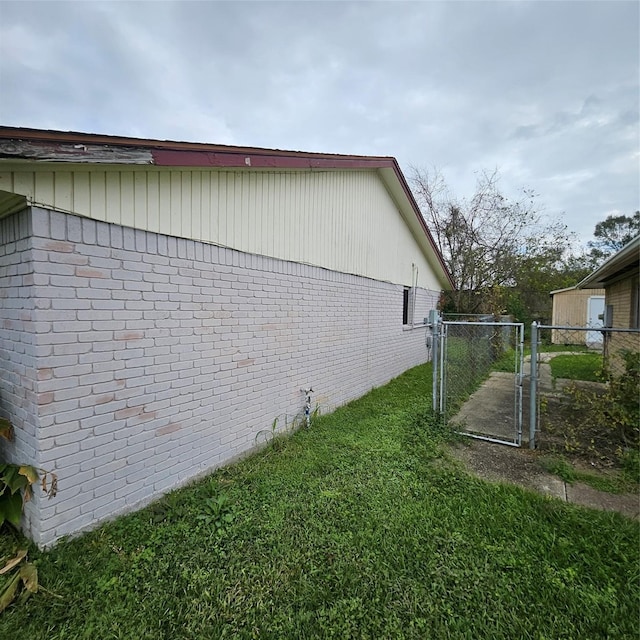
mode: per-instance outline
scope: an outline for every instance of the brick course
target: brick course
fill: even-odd
[[[276,417],[282,426],[300,414],[305,399],[300,389],[311,385],[322,412],[328,412],[426,360],[425,329],[402,327],[403,286],[191,241],[125,228],[37,208],[0,220],[0,289],[3,300],[0,333],[3,367],[0,410],[16,424],[18,436],[10,454],[53,470],[59,475],[59,496],[45,505],[34,500],[24,524],[41,546],[149,501],[153,496],[253,449],[260,431],[270,428]],[[437,303],[439,292],[417,289],[415,317],[421,320]]]

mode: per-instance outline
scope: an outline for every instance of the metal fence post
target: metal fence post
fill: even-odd
[[[438,410],[442,420],[445,422],[446,418],[445,414],[446,408],[447,380],[446,381],[445,362],[447,334],[447,329],[443,323],[439,319],[439,339],[440,343],[439,348],[439,388],[439,406]]]
[[[530,368],[530,414],[529,437],[529,449],[535,449],[536,445],[535,438],[537,415],[537,394],[538,372],[537,360],[538,354],[538,323],[534,321],[531,326],[531,345]]]
[[[439,361],[439,316],[434,314],[432,325],[432,374],[433,378],[432,383],[432,408],[433,412],[437,412],[439,407],[438,400]]]

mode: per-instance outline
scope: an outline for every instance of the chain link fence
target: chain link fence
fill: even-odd
[[[618,465],[623,457],[640,446],[640,331],[624,329],[533,325],[532,330],[532,377],[531,424],[535,426],[534,438],[536,447],[544,451],[581,458],[590,464],[604,467]]]
[[[484,321],[458,321],[443,321],[438,325],[434,343],[437,343],[436,350],[434,378],[434,404],[444,421],[448,422],[455,416],[460,429],[472,435],[519,445],[519,432],[522,411],[521,400],[521,386],[514,384],[514,376],[520,377],[522,358],[522,325],[504,322]],[[496,404],[497,414],[488,413],[486,421],[468,420],[463,405],[483,384],[490,376],[497,372],[509,378],[506,385],[494,384],[491,392],[505,395],[501,403],[494,403],[495,398],[492,394],[483,406]]]

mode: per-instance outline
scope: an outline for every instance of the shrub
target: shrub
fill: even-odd
[[[584,388],[579,385],[571,385],[565,389],[571,399],[575,409],[574,415],[580,415],[579,431],[591,434],[592,448],[597,448],[597,441],[605,442],[615,449],[619,461],[631,451],[640,450],[640,352],[625,351],[620,354],[624,361],[624,372],[618,376],[611,376],[606,387],[599,391]]]
[[[32,496],[32,487],[39,479],[39,470],[42,477],[42,487],[47,497],[53,497],[57,490],[57,479],[55,475],[28,465],[23,465],[4,462],[0,460],[0,528],[7,522],[17,528],[20,522],[24,504]],[[27,561],[27,549],[17,550],[14,557],[5,559],[5,564],[0,570],[0,576],[6,576],[5,582],[0,582],[0,613],[23,591],[20,598],[23,602],[29,595],[38,591],[38,577],[35,565]],[[13,427],[7,419],[0,419],[0,436],[9,441],[13,440]]]

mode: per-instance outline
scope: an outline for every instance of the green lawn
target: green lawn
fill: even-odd
[[[603,380],[603,361],[602,354],[596,353],[577,353],[570,355],[559,355],[551,359],[550,365],[553,378],[558,378],[598,382]]]
[[[31,550],[46,592],[38,593],[23,604],[10,606],[0,617],[0,638],[92,639],[345,638],[593,639],[638,637],[640,530],[638,522],[561,503],[514,487],[489,484],[472,478],[442,454],[447,432],[431,425],[426,405],[431,395],[431,369],[426,366],[413,369],[383,388],[315,422],[310,430],[303,430],[236,465],[169,496],[141,512],[124,517],[78,539],[63,542],[47,554]],[[2,543],[7,550],[13,540],[6,533]]]

